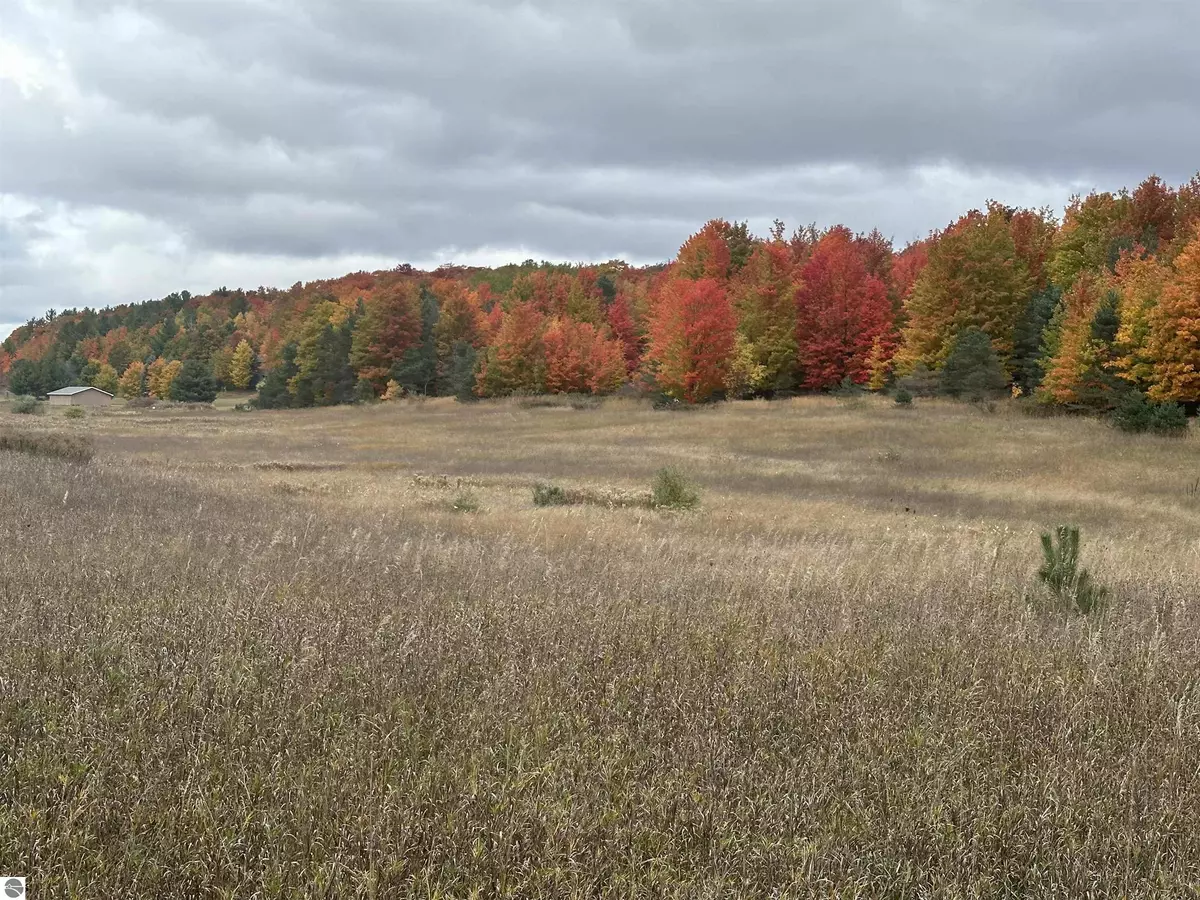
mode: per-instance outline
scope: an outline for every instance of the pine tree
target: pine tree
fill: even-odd
[[[288,384],[294,406],[302,407],[335,405],[353,400],[356,380],[350,363],[355,321],[346,308],[331,301],[324,301],[309,311],[301,328],[295,359],[297,371]]]
[[[393,379],[389,379],[384,392],[380,399],[385,402],[389,402],[397,400],[403,397],[403,389],[399,383]]]
[[[1044,368],[1046,361],[1042,356],[1044,334],[1061,300],[1061,292],[1056,286],[1048,286],[1030,299],[1014,332],[1014,348],[1011,364],[1014,380],[1024,395],[1033,394],[1040,385],[1045,373]]]
[[[184,361],[178,374],[170,384],[170,399],[181,402],[212,403],[217,397],[217,386],[208,365],[199,360],[191,359]]]
[[[297,346],[294,342],[283,346],[280,363],[261,380],[258,386],[258,394],[253,404],[261,409],[284,409],[293,406],[293,399],[289,386],[298,373],[296,364]]]
[[[428,289],[421,291],[421,331],[417,342],[409,347],[399,361],[392,367],[391,376],[406,392],[422,395],[431,395],[435,393],[438,370],[438,355],[435,330],[439,321],[440,308],[436,294]]]
[[[974,327],[969,327],[959,332],[941,373],[941,389],[947,395],[976,402],[997,397],[1007,392],[1008,378],[988,334],[981,329]]]
[[[442,394],[455,396],[460,401],[472,400],[475,396],[475,387],[478,374],[478,352],[474,346],[466,341],[458,341],[453,348],[443,378]]]

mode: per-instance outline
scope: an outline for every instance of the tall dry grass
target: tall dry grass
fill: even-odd
[[[1199,444],[1119,436],[1086,421],[1043,422],[931,403],[910,411],[811,400],[790,404],[735,404],[682,417],[621,403],[585,410],[439,404],[265,415],[124,412],[38,427],[86,432],[99,451],[90,465],[0,451],[0,605],[7,627],[0,668],[0,870],[30,874],[33,896],[244,897],[1186,897],[1200,888],[1200,510],[1188,491]],[[1024,600],[1036,588],[1037,531],[1062,519],[1083,524],[1085,563],[1113,592],[1103,619],[1039,617]],[[530,486],[542,477],[591,489],[634,489],[664,465],[682,465],[701,490],[702,508],[689,514],[596,506],[535,508]],[[458,514],[447,500],[468,488],[479,508]]]

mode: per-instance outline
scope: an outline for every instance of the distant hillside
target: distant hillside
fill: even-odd
[[[126,396],[178,396],[182,370],[191,391],[198,380],[217,388],[258,388],[262,407],[322,405],[414,393],[481,396],[549,392],[610,392],[629,382],[686,401],[833,388],[850,383],[880,389],[902,375],[918,386],[956,377],[970,352],[990,356],[1007,388],[1062,404],[1104,408],[1133,388],[1159,400],[1200,400],[1200,179],[1174,189],[1153,176],[1132,192],[1097,193],[1072,201],[1061,221],[1051,213],[996,205],[968,213],[931,237],[897,251],[882,234],[810,226],[786,235],[781,222],[767,238],[751,235],[745,225],[714,220],[692,236],[668,265],[636,269],[619,261],[574,267],[531,262],[494,269],[448,267],[425,273],[409,267],[294,285],[290,289],[219,290],[201,297],[178,292],[158,300],[106,309],[52,311],[20,328],[0,345],[0,380],[16,393],[43,394],[71,383],[90,383]]]

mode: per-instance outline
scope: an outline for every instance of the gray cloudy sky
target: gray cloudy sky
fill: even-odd
[[[141,0],[0,0],[0,322],[19,322],[46,309],[147,299],[181,289],[289,284],[366,267],[537,259],[661,261],[707,218],[747,219],[762,233],[772,219],[880,228],[903,244],[991,197],[1013,204],[1060,206],[1076,189],[1131,187],[1152,171],[1177,184],[1200,168],[1200,5],[1189,0],[817,0]]]

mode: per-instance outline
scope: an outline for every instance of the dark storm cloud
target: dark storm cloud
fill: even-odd
[[[100,231],[132,215],[183,255],[337,260],[349,256],[430,262],[444,255],[520,249],[554,258],[667,258],[689,232],[710,216],[877,225],[904,241],[995,193],[1009,202],[1062,201],[1073,185],[1132,186],[1151,171],[1180,182],[1200,167],[1200,7],[1189,2],[1145,4],[959,0],[908,0],[870,3],[696,0],[336,2],[332,0],[180,0],[170,3],[30,3],[5,14],[6,39],[37,72],[0,81],[0,192],[56,215],[74,237],[69,243],[19,227],[9,233],[42,242],[39,267],[20,262],[12,269],[28,282],[67,246],[86,258],[115,251]],[[4,302],[11,307],[14,281],[6,265]]]

